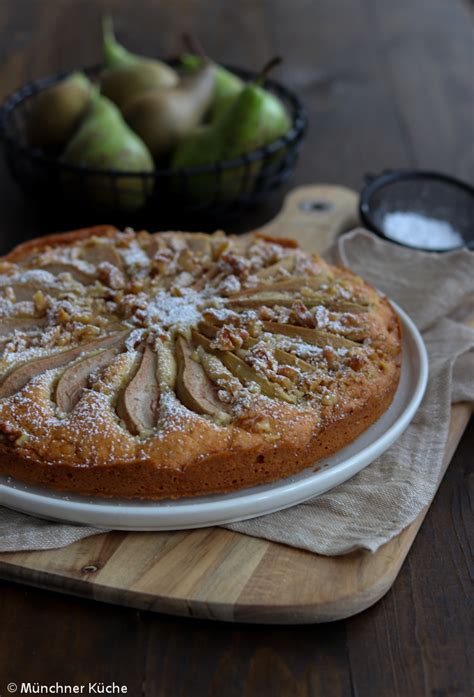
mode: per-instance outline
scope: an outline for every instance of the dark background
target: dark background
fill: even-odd
[[[114,15],[118,37],[133,51],[165,57],[180,51],[180,33],[193,31],[216,60],[258,70],[272,55],[281,54],[286,61],[276,75],[301,95],[309,110],[310,128],[293,184],[323,182],[342,184],[360,190],[366,173],[406,166],[440,170],[470,181],[474,180],[474,43],[472,5],[464,0],[226,0],[213,2],[202,0],[0,0],[0,92],[2,97],[27,81],[63,69],[99,61],[99,15],[103,10]],[[474,432],[472,422],[393,589],[375,607],[347,621],[310,627],[252,627],[182,620],[95,603],[0,582],[0,696],[9,681],[80,683],[94,679],[127,684],[130,696],[181,695],[320,695],[469,697],[472,693],[472,635],[469,631],[468,599],[472,574],[472,518],[469,506]],[[24,236],[53,231],[9,180],[2,161],[0,168],[0,246],[5,250]],[[251,229],[274,215],[280,204],[278,198],[233,222],[231,229]]]
[[[211,58],[257,71],[274,55],[282,55],[284,63],[273,75],[298,93],[307,105],[310,127],[293,184],[322,182],[341,184],[361,190],[366,173],[379,173],[387,168],[414,167],[438,170],[470,181],[474,179],[473,21],[471,4],[464,0],[43,0],[0,0],[0,98],[29,81],[56,72],[100,62],[100,14],[107,13],[114,17],[117,36],[133,51],[166,58],[182,51],[182,33],[191,33],[200,39]],[[27,204],[14,183],[3,176],[0,198],[4,227],[0,239],[0,250],[9,248],[17,237],[73,228],[88,223],[122,221],[77,219],[53,212],[39,219],[31,202]],[[231,231],[242,231],[259,225],[275,215],[282,200],[278,198],[225,225]],[[151,228],[160,229],[162,220],[150,221]]]

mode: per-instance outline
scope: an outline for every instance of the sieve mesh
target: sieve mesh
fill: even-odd
[[[385,173],[371,179],[360,195],[360,214],[365,226],[385,238],[383,221],[387,214],[398,212],[414,213],[449,223],[454,229],[458,231],[470,248],[474,247],[474,190],[471,186],[446,175],[436,173],[407,170],[401,170]],[[447,251],[445,250],[429,250],[433,251]]]

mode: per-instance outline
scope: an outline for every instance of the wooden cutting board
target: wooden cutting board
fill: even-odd
[[[426,515],[426,508],[411,525],[376,553],[357,552],[337,557],[325,557],[219,528],[159,533],[137,533],[115,532],[94,536],[59,550],[0,554],[0,577],[10,580],[107,602],[176,615],[241,622],[294,624],[332,621],[356,614],[378,601],[391,587]],[[306,249],[320,251],[327,247],[339,233],[357,224],[357,195],[350,190],[331,186],[308,186],[296,189],[288,195],[281,213],[263,229],[269,235],[286,237],[295,236]],[[452,410],[450,429],[444,460],[444,474],[469,419],[470,409],[465,405],[456,405]]]

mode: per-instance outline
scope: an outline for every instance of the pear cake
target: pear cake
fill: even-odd
[[[103,226],[35,239],[20,245],[0,260],[0,473],[25,482],[86,495],[150,499],[175,498],[233,491],[279,479],[313,465],[352,442],[388,408],[398,386],[401,358],[401,332],[398,317],[387,300],[347,269],[330,266],[318,256],[302,251],[293,240],[274,239],[256,234],[242,236],[173,232],[151,234]]]

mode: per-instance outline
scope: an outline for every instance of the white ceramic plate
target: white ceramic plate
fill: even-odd
[[[428,374],[428,359],[421,336],[412,321],[394,302],[393,304],[401,319],[403,330],[403,358],[400,382],[392,404],[382,417],[350,445],[318,464],[318,471],[313,467],[274,483],[246,489],[236,493],[158,502],[144,501],[112,500],[52,492],[40,487],[30,486],[0,475],[0,504],[18,511],[53,520],[85,524],[102,528],[137,531],[157,531],[204,527],[248,519],[290,507],[327,491],[347,480],[364,468],[390,447],[409,425],[424,395]]]

